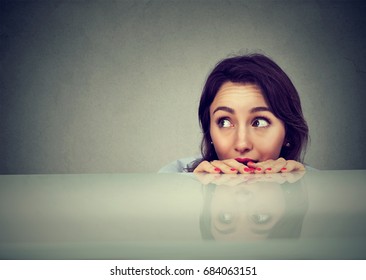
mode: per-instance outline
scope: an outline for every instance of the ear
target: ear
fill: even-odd
[[[286,137],[285,137],[282,144],[283,148],[285,146],[287,142],[288,142]]]
[[[285,138],[282,145],[284,147],[289,148],[291,145],[290,141],[286,138]]]

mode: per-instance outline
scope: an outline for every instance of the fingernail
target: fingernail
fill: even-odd
[[[237,169],[233,168],[229,169],[232,171],[237,171]]]
[[[249,172],[250,170],[250,169],[246,167],[247,168],[244,168],[245,173],[246,172]]]
[[[287,170],[287,168],[281,168],[282,172],[283,171]]]
[[[261,171],[262,169],[258,167],[259,168],[256,168],[257,171]]]
[[[271,171],[272,169],[273,168],[268,168],[265,170]]]
[[[221,169],[217,168],[215,168],[213,169],[217,172],[221,172]]]
[[[254,173],[255,169],[254,168],[250,168],[250,172],[253,173]]]

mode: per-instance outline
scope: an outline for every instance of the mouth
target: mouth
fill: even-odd
[[[257,161],[250,158],[235,158],[235,160],[246,165],[249,163],[247,162],[252,162],[256,163]]]

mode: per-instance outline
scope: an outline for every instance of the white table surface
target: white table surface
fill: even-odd
[[[225,175],[197,177],[193,174],[90,174],[58,175],[0,175],[0,259],[366,259],[366,178],[366,170],[350,170],[346,171],[324,171],[289,174],[262,175]]]

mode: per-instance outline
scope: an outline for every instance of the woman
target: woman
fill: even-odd
[[[208,77],[201,96],[199,108],[199,118],[203,136],[201,147],[202,158],[197,159],[187,165],[185,170],[190,172],[223,173],[271,173],[297,171],[306,170],[301,160],[308,140],[308,128],[303,116],[299,95],[289,78],[281,68],[272,60],[261,54],[252,54],[227,58],[218,63]],[[173,166],[179,171],[185,165],[181,162],[177,162],[170,166],[170,171]],[[163,172],[169,170],[169,165],[160,171]]]

